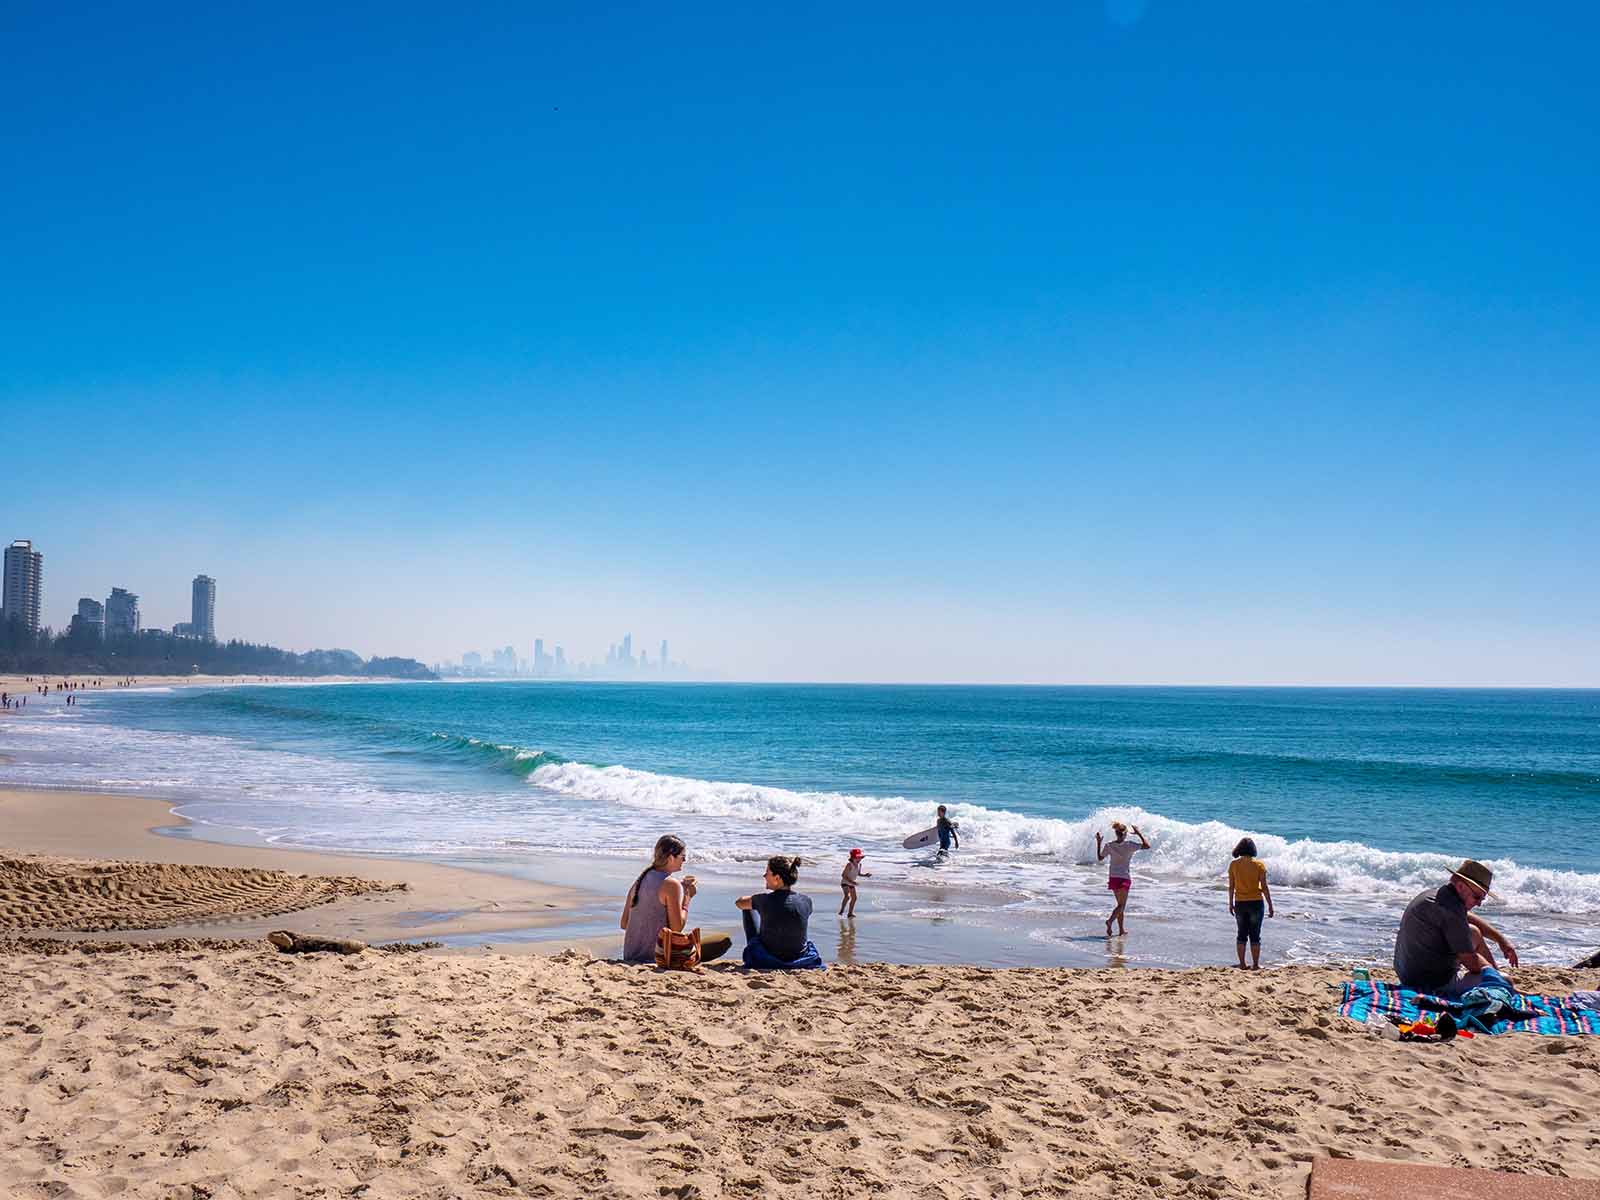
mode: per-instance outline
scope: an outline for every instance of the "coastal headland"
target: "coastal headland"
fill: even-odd
[[[587,901],[574,890],[396,859],[334,856],[159,837],[149,830],[176,821],[159,801],[58,792],[1,792],[0,983],[11,1003],[0,1029],[0,1175],[14,1196],[937,1196],[1299,1196],[1312,1157],[1328,1154],[1600,1179],[1600,1129],[1586,1100],[1600,1075],[1600,1047],[1587,1040],[1509,1036],[1438,1046],[1389,1043],[1333,1015],[1338,969],[1140,971],[859,965],[795,975],[752,975],[719,963],[695,976],[626,967],[572,948],[553,955],[374,951],[349,957],[280,955],[261,938],[272,927],[380,941],[467,930],[484,934],[570,915]],[[89,934],[50,929],[72,905],[48,883],[119,862],[169,863],[169,876],[96,901],[128,927],[146,925],[186,899],[214,911],[181,925]],[[1521,972],[1524,985],[1552,992],[1594,985],[1583,973],[1543,968]],[[327,901],[271,916],[253,909],[298,897]],[[1463,1096],[1493,1098],[1463,1122]]]

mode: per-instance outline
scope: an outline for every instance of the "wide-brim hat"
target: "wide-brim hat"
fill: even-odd
[[[1492,870],[1483,863],[1473,860],[1463,860],[1460,866],[1452,872],[1452,875],[1462,878],[1474,886],[1487,897],[1496,898],[1490,890],[1493,874]]]

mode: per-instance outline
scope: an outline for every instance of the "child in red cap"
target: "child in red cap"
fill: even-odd
[[[871,877],[871,873],[862,870],[864,852],[859,848],[853,848],[843,869],[841,880],[843,894],[839,915],[853,918],[858,894],[856,882],[859,877]]]

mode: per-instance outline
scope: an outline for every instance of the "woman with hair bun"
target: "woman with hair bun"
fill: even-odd
[[[681,881],[671,877],[685,865],[686,847],[682,840],[672,835],[663,835],[655,844],[652,862],[638,877],[625,898],[619,924],[624,933],[623,959],[629,963],[654,963],[661,930],[665,928],[682,933],[686,927],[690,903],[697,892],[695,877],[689,875]],[[701,961],[710,961],[724,955],[732,947],[732,937],[724,933],[702,934]]]
[[[799,857],[772,856],[768,861],[764,878],[767,891],[739,898],[735,903],[742,913],[747,943],[742,957],[746,966],[755,969],[778,969],[783,970],[821,968],[823,964],[819,954],[806,934],[813,907],[810,897],[793,891],[802,861]],[[759,929],[755,917],[760,916]]]

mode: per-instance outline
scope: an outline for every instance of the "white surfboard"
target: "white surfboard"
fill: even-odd
[[[938,843],[938,827],[936,826],[906,838],[902,844],[905,849],[911,850],[924,848]],[[953,823],[953,828],[959,829],[958,823]]]

